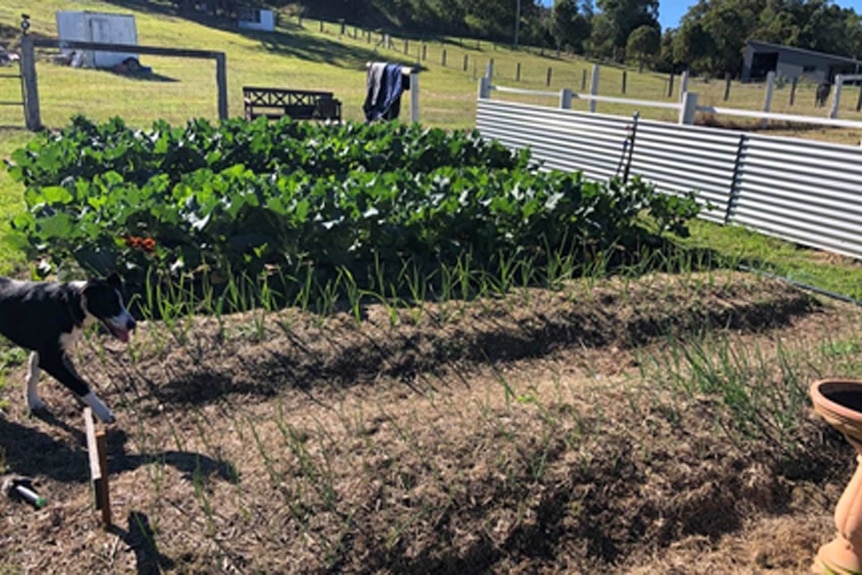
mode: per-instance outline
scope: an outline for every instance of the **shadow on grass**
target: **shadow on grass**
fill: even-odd
[[[367,47],[347,46],[338,40],[337,30],[332,39],[300,34],[299,31],[311,29],[307,25],[302,27],[296,24],[282,22],[278,31],[268,32],[240,29],[233,18],[217,17],[201,12],[195,12],[185,15],[179,14],[173,6],[168,4],[130,0],[106,0],[110,4],[147,13],[182,19],[204,26],[240,35],[258,42],[262,51],[315,63],[325,64],[347,69],[364,69],[365,62],[379,60],[384,56],[386,61],[408,65],[416,65],[408,56],[395,54],[391,49],[384,54],[379,53],[375,48],[380,38],[373,36]],[[354,30],[351,24],[348,31]]]
[[[170,570],[175,568],[175,561],[159,552],[154,531],[150,524],[148,516],[142,512],[132,511],[127,515],[127,526],[125,530],[116,525],[112,525],[108,528],[109,532],[117,536],[129,547],[134,551],[136,563],[136,574],[141,575],[148,575],[160,573],[164,570]]]
[[[109,69],[101,69],[100,71],[121,78],[135,81],[148,82],[157,82],[172,83],[179,82],[179,80],[175,78],[150,71],[142,71],[133,73],[116,71]]]
[[[54,480],[69,483],[89,481],[89,459],[85,448],[86,440],[82,424],[81,429],[77,429],[47,413],[37,417],[51,425],[62,429],[74,438],[74,442],[64,442],[36,429],[0,418],[0,437],[6,438],[3,443],[6,462],[10,472],[30,477],[47,476]],[[160,462],[175,468],[188,480],[216,478],[233,483],[238,482],[238,472],[231,463],[195,452],[181,451],[165,451],[156,453],[128,454],[125,448],[128,438],[126,432],[120,429],[109,428],[108,433],[108,467],[111,473],[115,473],[134,470],[144,465]]]

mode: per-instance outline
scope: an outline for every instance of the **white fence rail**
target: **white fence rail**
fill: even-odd
[[[763,110],[751,110],[712,106],[702,106],[698,104],[698,94],[687,90],[687,76],[684,72],[682,79],[679,102],[666,102],[597,95],[597,86],[591,86],[591,93],[578,93],[566,88],[558,92],[515,88],[492,84],[488,76],[479,79],[479,99],[489,98],[492,91],[508,93],[553,98],[559,98],[559,107],[563,109],[571,109],[571,102],[575,99],[588,101],[590,113],[596,112],[596,104],[600,102],[622,104],[640,108],[645,107],[677,110],[679,114],[678,119],[679,124],[693,124],[696,112],[742,117],[762,120],[765,127],[770,120],[805,124],[809,124],[862,130],[862,122],[837,118],[837,108],[841,92],[842,76],[836,78],[836,89],[828,116],[824,117],[770,112],[774,74],[770,72],[770,78]],[[593,80],[598,82],[598,74],[594,71]],[[856,75],[848,77],[856,80]]]
[[[701,214],[705,219],[726,224],[739,224],[759,232],[803,245],[862,259],[862,148],[787,138],[779,138],[713,128],[639,120],[632,151],[631,174],[641,176],[662,191],[672,193],[695,190],[701,204],[712,206]],[[634,119],[503,101],[480,97],[478,101],[476,127],[484,137],[496,139],[511,149],[531,148],[534,159],[543,162],[544,168],[584,172],[589,178],[604,179],[618,174],[623,163],[625,146]]]

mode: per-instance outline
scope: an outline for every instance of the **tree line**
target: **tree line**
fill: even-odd
[[[524,44],[561,50],[597,59],[634,63],[661,71],[689,69],[692,73],[713,76],[738,75],[742,68],[746,39],[753,39],[850,57],[862,54],[862,19],[852,8],[840,8],[831,0],[701,0],[689,9],[677,27],[661,30],[658,0],[554,0],[552,7],[545,7],[537,0],[247,0],[242,3],[228,0],[209,0],[209,6],[255,5],[290,9],[310,18],[342,19],[351,24],[423,35],[470,36],[499,42]],[[174,0],[179,6],[193,4],[201,0]]]

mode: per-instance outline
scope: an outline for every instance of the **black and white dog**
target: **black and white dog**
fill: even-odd
[[[38,395],[37,388],[41,368],[76,394],[80,401],[92,408],[94,414],[103,422],[110,423],[114,421],[114,415],[76,372],[70,360],[71,350],[85,327],[98,321],[123,343],[128,341],[130,331],[135,328],[135,321],[125,307],[121,291],[122,283],[117,273],[105,278],[66,283],[23,281],[0,278],[0,333],[17,345],[31,351],[28,374],[24,393],[30,411],[42,410],[46,407]]]

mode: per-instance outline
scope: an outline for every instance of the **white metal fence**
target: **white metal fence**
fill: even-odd
[[[672,193],[694,190],[703,205],[710,204],[711,208],[703,212],[702,217],[715,222],[740,224],[756,231],[803,245],[862,259],[862,148],[797,139],[772,137],[721,129],[639,120],[632,153],[631,174],[641,176],[662,191]],[[584,172],[589,178],[604,179],[619,173],[633,118],[597,114],[481,98],[477,102],[476,127],[484,137],[496,139],[512,149],[530,148],[535,159],[543,162],[545,168]]]

